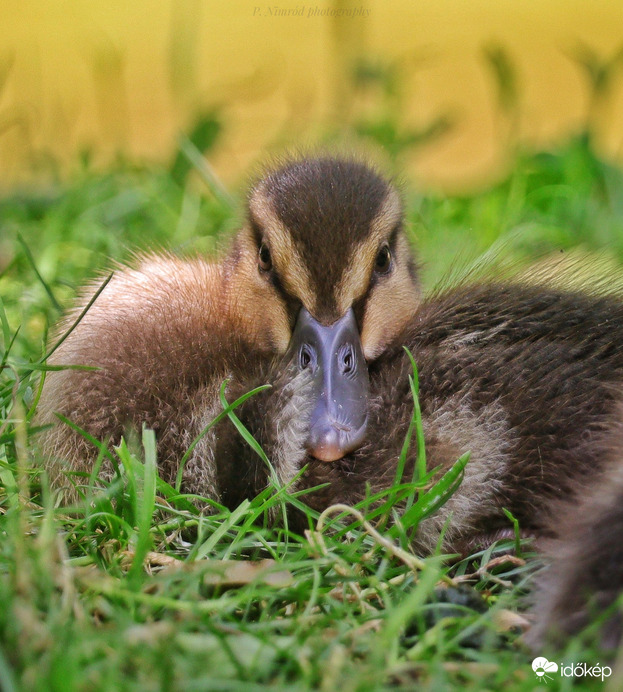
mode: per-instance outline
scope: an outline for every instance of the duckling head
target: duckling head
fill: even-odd
[[[298,369],[312,371],[313,398],[307,446],[310,454],[321,461],[336,461],[361,445],[365,437],[368,407],[368,367],[400,333],[418,305],[420,292],[415,267],[404,231],[401,201],[396,189],[371,167],[353,159],[318,157],[291,161],[265,175],[252,189],[248,201],[247,222],[234,247],[237,309],[253,322],[247,327],[268,350],[284,355]]]

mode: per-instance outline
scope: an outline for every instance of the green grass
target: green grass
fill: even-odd
[[[177,251],[213,251],[218,237],[236,224],[230,200],[221,190],[200,194],[192,184],[179,185],[169,171],[124,166],[104,175],[83,166],[69,181],[44,191],[15,193],[0,200],[0,615],[0,687],[4,690],[361,690],[401,689],[532,690],[538,685],[530,667],[533,656],[521,645],[519,621],[509,615],[524,610],[526,584],[537,563],[513,559],[500,560],[501,546],[450,566],[437,555],[421,560],[409,551],[409,539],[422,517],[436,509],[460,481],[462,458],[452,472],[429,489],[420,459],[415,478],[404,478],[399,464],[394,488],[353,510],[340,508],[319,517],[309,510],[309,532],[302,537],[270,524],[268,517],[290,502],[301,506],[305,499],[275,485],[233,511],[217,506],[209,517],[200,511],[201,503],[158,479],[154,435],[146,430],[138,448],[122,445],[114,454],[119,473],[109,484],[96,484],[94,477],[79,479],[88,489],[83,500],[71,508],[58,507],[32,447],[38,429],[32,424],[48,328],[85,280],[138,248],[167,246]],[[623,175],[594,156],[586,138],[576,139],[556,153],[520,154],[507,180],[474,196],[444,197],[405,190],[407,211],[427,287],[483,258],[485,271],[498,271],[501,263],[519,266],[563,249],[608,250],[617,262],[623,258]],[[569,660],[601,661],[586,639],[577,638],[563,655]],[[603,689],[601,682],[584,682],[573,689]],[[422,435],[416,406],[411,433]],[[407,499],[402,517],[395,510],[399,499]]]

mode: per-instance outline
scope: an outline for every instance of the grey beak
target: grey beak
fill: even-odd
[[[369,381],[367,365],[364,358],[354,313],[351,309],[330,326],[322,326],[305,308],[301,308],[292,337],[289,351],[300,369],[311,370],[314,402],[310,422],[310,427],[307,445],[310,454],[321,461],[331,462],[341,458],[361,445],[365,437],[368,414]]]

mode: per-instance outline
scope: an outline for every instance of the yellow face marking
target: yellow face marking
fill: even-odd
[[[372,360],[379,356],[387,345],[395,338],[406,325],[419,305],[420,299],[420,292],[409,272],[408,263],[409,248],[406,238],[400,235],[397,242],[394,260],[394,270],[385,280],[379,281],[372,291],[367,301],[362,325],[361,338],[364,355],[367,360]]]
[[[364,295],[368,287],[376,256],[382,243],[401,218],[402,211],[399,197],[395,190],[390,189],[379,211],[371,223],[369,235],[363,243],[354,248],[344,273],[336,289],[335,299],[340,315],[344,314],[356,299]]]
[[[288,292],[300,299],[303,304],[310,312],[314,310],[316,301],[314,292],[311,287],[311,283],[309,273],[296,248],[288,230],[279,219],[260,187],[253,196],[249,204],[251,212],[262,225],[264,229],[274,265],[281,281]]]
[[[237,328],[257,344],[258,348],[268,351],[276,350],[279,354],[286,351],[291,335],[288,316],[285,305],[275,290],[258,271],[257,262],[257,248],[250,229],[244,229],[238,236],[241,259],[234,272],[229,276],[230,287],[227,291],[229,313]]]

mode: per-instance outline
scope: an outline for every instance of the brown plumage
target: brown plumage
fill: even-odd
[[[407,379],[411,365],[400,344],[408,345],[420,369],[420,394],[429,468],[447,469],[462,453],[471,452],[463,484],[444,508],[422,526],[418,538],[421,549],[431,549],[450,510],[455,518],[446,536],[445,549],[454,550],[478,536],[492,536],[510,526],[501,508],[512,510],[526,533],[537,536],[550,535],[548,507],[552,501],[569,495],[580,478],[588,478],[605,464],[602,441],[609,433],[623,375],[623,306],[618,299],[560,292],[540,287],[492,284],[459,288],[425,300],[396,344],[370,365],[371,409],[366,442],[357,450],[333,464],[323,464],[299,451],[303,462],[310,466],[298,488],[330,483],[328,487],[307,496],[307,502],[319,510],[335,502],[356,503],[364,498],[368,483],[374,492],[388,487],[393,481],[397,459],[413,412],[413,403]],[[259,420],[268,421],[256,432],[277,459],[282,439],[272,423],[277,414],[258,418],[257,409],[270,409],[274,391],[251,400],[241,414],[253,431]],[[224,449],[215,459],[222,475],[236,473],[237,484],[231,476],[222,485],[234,505],[242,498],[237,490],[250,495],[262,485],[247,488],[240,481],[241,468],[231,460],[240,455],[239,441],[232,437],[233,453]],[[261,466],[250,456],[247,478],[262,478]],[[410,453],[411,470],[418,447],[414,441]]]
[[[218,393],[222,380],[230,378],[229,399],[259,383],[273,382],[274,388],[249,400],[238,413],[270,455],[281,482],[288,482],[307,464],[297,488],[330,484],[306,497],[319,510],[335,502],[358,502],[369,484],[373,492],[390,486],[413,407],[407,377],[411,366],[401,346],[408,345],[420,369],[420,393],[429,467],[448,468],[464,451],[472,452],[463,484],[442,510],[421,525],[416,548],[431,550],[450,511],[454,515],[443,548],[451,550],[501,535],[508,527],[501,508],[512,510],[526,532],[541,538],[554,534],[549,508],[609,465],[608,438],[616,426],[623,372],[623,305],[618,299],[521,285],[490,284],[460,287],[420,300],[415,264],[407,244],[399,199],[393,187],[369,167],[355,161],[320,157],[289,162],[260,179],[249,196],[246,222],[225,258],[213,263],[160,256],[142,259],[134,268],[121,268],[78,327],[56,353],[54,363],[97,365],[98,371],[51,373],[42,395],[40,422],[51,422],[57,410],[97,438],[116,442],[128,428],[139,429],[143,422],[156,430],[161,475],[172,481],[181,456],[198,433],[221,410]],[[218,499],[232,507],[267,486],[267,470],[226,420],[198,444],[184,471],[183,490]],[[90,470],[96,449],[66,426],[56,425],[42,439],[56,486],[65,486],[64,469]],[[63,325],[69,325],[88,298],[91,288]],[[413,442],[406,471],[409,477],[416,450]]]
[[[172,257],[159,256],[142,258],[135,268],[119,270],[74,331],[55,354],[53,363],[95,366],[97,371],[70,370],[49,373],[38,412],[41,423],[52,423],[57,411],[74,422],[95,438],[118,444],[122,435],[132,429],[140,431],[143,422],[156,431],[159,444],[159,461],[164,478],[172,480],[180,457],[191,443],[195,420],[208,411],[222,381],[236,364],[240,366],[246,353],[245,330],[231,330],[233,308],[226,289],[231,279],[229,267],[196,260],[184,262]],[[54,483],[66,489],[68,499],[75,496],[63,472],[89,470],[97,454],[97,448],[64,424],[57,423],[44,437],[42,442]],[[189,471],[197,474],[195,485],[208,495],[214,493],[214,481],[209,466],[192,459]],[[87,289],[83,299],[62,324],[59,334],[71,325],[90,296],[91,289]]]
[[[607,463],[600,474],[576,483],[574,496],[553,505],[550,515],[553,538],[541,545],[546,562],[545,569],[537,576],[533,611],[535,622],[527,635],[527,643],[538,652],[562,647],[570,636],[578,633],[594,619],[602,619],[596,641],[603,651],[616,651],[623,636],[623,613],[617,601],[623,592],[623,409],[620,408],[612,423],[610,434],[603,439],[602,451]]]
[[[401,330],[417,303],[419,292],[402,225],[401,203],[394,189],[376,171],[352,159],[319,158],[288,162],[266,175],[250,191],[245,225],[234,239],[230,250],[220,261],[183,260],[161,255],[141,258],[132,268],[120,267],[72,334],[55,353],[51,364],[97,366],[98,371],[69,370],[49,373],[39,407],[39,423],[54,424],[56,411],[74,422],[92,436],[116,444],[129,429],[140,430],[143,423],[157,431],[160,472],[168,481],[174,479],[180,457],[203,427],[221,410],[217,391],[225,378],[231,379],[231,390],[239,383],[255,380],[272,359],[281,357],[287,349],[301,307],[314,314],[319,327],[331,323],[352,305],[361,329],[361,344],[367,355],[377,354]],[[68,497],[75,497],[64,471],[89,471],[97,455],[96,447],[65,425],[56,423],[41,439],[54,484],[65,488]],[[211,497],[218,497],[213,458],[215,434],[206,436],[185,467],[183,489]],[[375,262],[380,247],[400,248],[402,256],[391,275],[376,281]],[[87,289],[55,334],[60,335],[72,324],[96,288],[95,284]],[[388,291],[402,300],[384,308]],[[378,312],[391,317],[390,325],[379,325]]]

